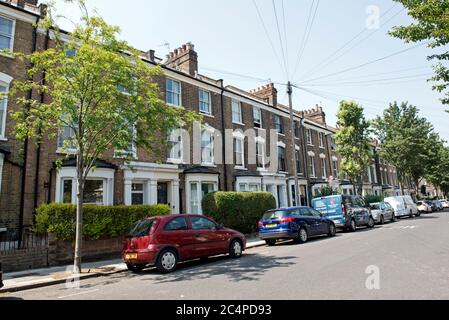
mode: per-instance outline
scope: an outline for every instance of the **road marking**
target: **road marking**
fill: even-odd
[[[80,295],[87,294],[99,291],[99,289],[94,289],[96,290],[93,290],[81,292],[74,294],[58,297],[58,299],[62,299],[66,298]]]

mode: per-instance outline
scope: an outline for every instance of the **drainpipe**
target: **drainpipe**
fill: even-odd
[[[304,155],[304,164],[305,166],[304,171],[306,179],[308,182],[306,193],[307,193],[307,205],[309,205],[310,207],[311,201],[311,189],[309,172],[308,161],[308,154],[306,142],[306,138],[305,119],[304,114],[302,114],[302,117],[300,123],[301,127],[300,128],[303,134],[301,141],[302,146],[301,146],[304,151],[303,153]]]
[[[228,191],[228,179],[227,174],[226,153],[226,147],[225,126],[224,105],[224,81],[225,80],[221,79],[219,80],[221,87],[221,91],[220,95],[221,103],[220,101],[221,111],[221,115],[222,119],[221,123],[222,129],[222,152],[223,160],[224,186],[224,191]]]
[[[34,189],[34,201],[33,210],[34,214],[36,209],[38,205],[39,185],[39,179],[41,148],[41,141],[39,141],[38,144],[36,152],[37,153],[36,158],[36,167],[35,169],[36,171]],[[48,49],[49,43],[49,30],[47,30],[46,35],[44,47],[44,51]],[[42,76],[43,77],[42,82],[43,85],[47,84],[46,83],[46,74],[44,70]],[[40,96],[40,100],[41,104],[44,102],[45,96],[44,92],[42,92]],[[34,222],[35,222],[35,213],[33,217]],[[41,129],[39,127],[39,134],[41,133]],[[51,192],[50,188],[49,190],[49,194]]]
[[[28,150],[29,140],[27,137],[24,142],[23,165],[21,184],[20,208],[19,215],[19,232],[18,247],[21,248],[23,235],[24,219],[25,194],[25,189],[27,169]],[[38,25],[41,19],[40,15],[36,20],[36,24],[33,28],[32,41],[32,53],[36,52],[37,44],[37,35]],[[30,100],[32,99],[33,91],[34,90],[30,89],[27,95],[27,99]],[[30,108],[30,105],[26,106],[27,112]]]

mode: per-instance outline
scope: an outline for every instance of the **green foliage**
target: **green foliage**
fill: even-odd
[[[339,110],[337,114],[337,122],[339,130],[336,136],[337,153],[341,155],[342,158],[340,166],[340,170],[348,175],[349,179],[354,182],[360,194],[362,190],[363,179],[363,175],[366,169],[370,165],[372,158],[372,149],[369,143],[370,126],[368,121],[365,119],[363,107],[355,102],[342,101],[339,106]]]
[[[338,191],[333,189],[330,187],[325,187],[320,190],[319,194],[316,195],[316,197],[324,197],[338,194]]]
[[[384,201],[385,197],[384,195],[368,195],[364,197],[364,200],[367,205],[368,204],[382,202]]]
[[[214,218],[218,222],[224,224],[225,226],[239,231],[246,234],[255,232],[257,231],[258,221],[266,211],[276,208],[276,201],[274,197],[271,193],[263,192],[214,192],[216,193],[207,194],[203,199],[202,203],[203,213],[207,216]]]
[[[412,177],[415,184],[428,173],[429,169],[438,159],[437,152],[441,146],[441,142],[433,127],[426,119],[419,116],[419,110],[415,107],[403,102],[399,105],[395,101],[384,111],[382,116],[376,118],[372,123],[375,132],[381,143],[380,155],[385,160],[396,167],[398,171],[398,177],[402,186],[405,177],[408,176]]]
[[[446,46],[449,44],[449,0],[395,0],[403,5],[408,10],[408,14],[414,19],[413,23],[407,26],[396,26],[390,31],[390,35],[402,39],[407,43],[414,42],[429,41],[428,47],[433,48],[441,48],[443,52],[429,56],[428,60],[436,60],[440,62],[434,66],[435,76],[430,79],[435,82],[433,89],[439,92],[446,91],[442,100],[443,104],[449,104],[449,93],[448,89],[449,83],[449,69],[444,64],[449,58],[449,53]]]
[[[128,206],[104,206],[84,205],[83,230],[84,238],[95,240],[105,237],[113,237],[126,235],[137,221],[146,217],[166,215],[170,214],[170,208],[166,205],[150,205]],[[69,204],[46,204],[39,207],[37,211],[35,229],[37,233],[54,233],[59,239],[66,240],[73,240],[75,236],[76,220],[76,206]]]
[[[449,191],[449,147],[445,146],[440,147],[442,148],[437,148],[438,155],[436,157],[436,161],[434,161],[427,173],[426,178],[431,183],[435,186],[441,189],[441,191],[446,195]]]

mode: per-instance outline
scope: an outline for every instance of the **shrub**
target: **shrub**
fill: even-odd
[[[368,195],[364,197],[364,200],[367,205],[368,204],[374,203],[383,202],[385,198],[385,196],[381,195]]]
[[[109,238],[126,235],[137,221],[146,217],[166,215],[170,214],[170,208],[166,205],[150,205],[128,206],[105,206],[85,205],[83,212],[83,234],[86,239],[97,240],[101,238]],[[35,231],[39,233],[54,233],[58,239],[67,240],[72,240],[75,238],[76,220],[76,206],[69,204],[46,204],[38,207],[36,218]]]
[[[203,199],[202,203],[203,213],[208,216],[213,218],[218,222],[223,224],[227,227],[234,229],[246,234],[257,231],[258,221],[267,210],[276,209],[276,201],[274,197],[271,193],[263,192],[214,192],[216,193],[207,194]]]

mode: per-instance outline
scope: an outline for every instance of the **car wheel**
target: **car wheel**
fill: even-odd
[[[127,263],[126,265],[127,265],[128,270],[135,273],[140,272],[145,268],[145,265],[143,265],[137,264],[139,265],[131,264]]]
[[[350,232],[355,232],[357,229],[356,221],[353,219],[351,219],[351,221],[349,229]]]
[[[230,257],[236,259],[241,257],[243,253],[243,248],[242,243],[240,240],[236,239],[231,242],[230,249],[229,253]]]
[[[394,212],[393,211],[391,222],[394,222],[392,223],[397,222],[397,218]]]
[[[306,229],[302,227],[300,230],[299,230],[297,239],[294,239],[299,243],[303,243],[307,242],[308,238],[308,234]]]
[[[274,239],[269,239],[265,240],[265,241],[268,246],[275,246],[276,244],[276,240]]]
[[[369,221],[367,227],[367,228],[371,229],[375,227],[375,222],[373,218],[373,217],[370,216]]]
[[[159,256],[156,264],[157,270],[163,273],[169,273],[175,270],[176,267],[178,262],[178,259],[177,255],[175,251],[171,249],[167,249],[162,252]]]
[[[330,223],[329,227],[329,231],[328,236],[330,237],[334,237],[336,234],[336,228],[334,224],[332,223]]]
[[[420,217],[421,216],[421,212],[418,212],[416,215],[416,217]]]
[[[381,215],[380,218],[380,223],[379,221],[380,225],[384,225],[385,224],[385,220],[383,215]]]

